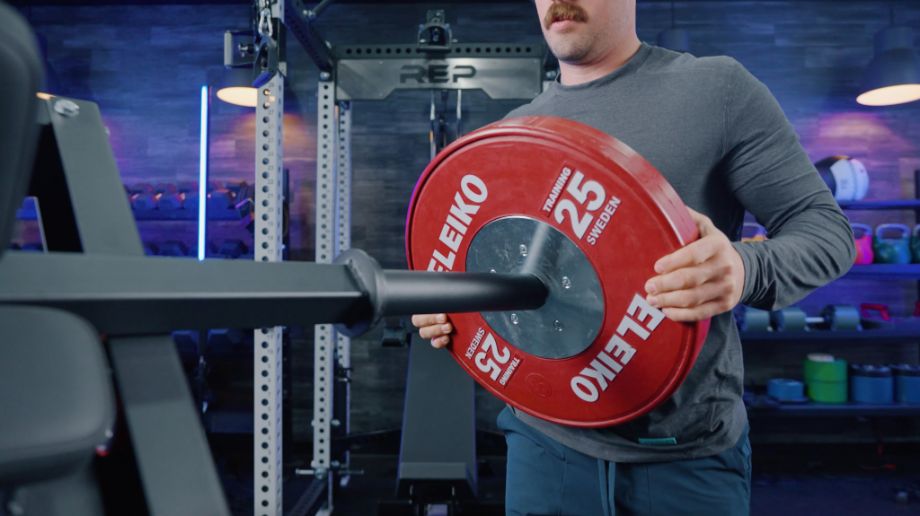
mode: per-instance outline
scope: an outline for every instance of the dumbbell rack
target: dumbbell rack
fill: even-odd
[[[914,324],[894,323],[888,328],[858,331],[806,331],[784,332],[742,332],[741,337],[744,344],[754,345],[793,341],[801,343],[823,344],[832,343],[844,345],[871,341],[881,344],[907,344],[920,342],[920,319]],[[751,409],[755,414],[776,417],[844,416],[851,417],[920,417],[920,405],[892,404],[888,405],[850,404],[825,404],[809,403],[804,404],[779,404],[775,406]],[[872,264],[868,265],[854,265],[846,275],[839,280],[858,279],[918,280],[918,294],[920,294],[920,264]],[[865,201],[849,201],[840,203],[841,209],[858,211],[899,210],[912,210],[916,221],[920,224],[920,198],[899,200]],[[920,169],[914,171],[915,192],[920,195]]]

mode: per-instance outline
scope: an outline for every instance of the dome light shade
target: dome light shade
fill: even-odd
[[[913,47],[913,32],[909,27],[897,26],[884,29],[875,35],[875,56],[867,68],[863,79],[861,93],[857,98],[858,103],[869,106],[880,106],[893,105],[920,100],[920,59]]]
[[[258,91],[252,86],[253,78],[252,69],[248,67],[243,68],[231,68],[225,69],[218,86],[216,95],[221,100],[228,103],[240,106],[253,108],[256,107],[258,100]]]
[[[225,102],[236,105],[246,107],[256,107],[257,103],[257,90],[250,86],[226,86],[217,91],[218,98]]]

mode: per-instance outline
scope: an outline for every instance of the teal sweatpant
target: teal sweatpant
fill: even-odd
[[[654,463],[614,463],[588,456],[565,446],[526,425],[505,408],[498,416],[498,427],[504,431],[507,443],[506,515],[568,515],[717,516],[744,516],[749,515],[751,467],[751,449],[746,431],[734,447],[712,456],[696,459]]]

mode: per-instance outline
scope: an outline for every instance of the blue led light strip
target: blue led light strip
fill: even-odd
[[[206,217],[207,195],[208,167],[208,147],[209,87],[205,85],[201,87],[200,100],[200,141],[198,197],[199,198],[198,209],[198,249],[197,256],[198,260],[204,260],[206,256]]]

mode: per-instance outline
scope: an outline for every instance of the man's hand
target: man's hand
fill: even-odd
[[[647,299],[650,304],[661,309],[669,319],[682,322],[697,321],[731,310],[740,301],[744,284],[744,268],[742,258],[732,246],[726,235],[716,228],[709,218],[693,210],[689,210],[701,234],[700,239],[658,260],[653,267],[658,275],[646,282]]]
[[[413,325],[419,328],[419,335],[425,339],[431,339],[431,345],[436,348],[442,348],[447,346],[451,340],[449,335],[452,331],[452,326],[445,314],[418,314],[412,316],[411,321]]]

